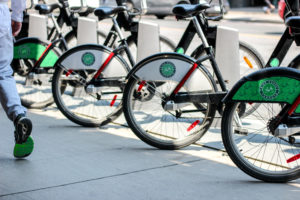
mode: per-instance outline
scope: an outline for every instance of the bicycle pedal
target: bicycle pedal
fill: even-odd
[[[235,128],[234,133],[236,134],[243,135],[247,136],[248,134],[248,130],[247,129],[239,128]]]

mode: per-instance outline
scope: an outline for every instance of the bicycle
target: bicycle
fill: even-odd
[[[222,95],[226,93],[227,89],[224,81],[214,59],[214,54],[213,47],[216,41],[216,27],[209,26],[208,21],[204,13],[205,9],[209,8],[209,4],[198,4],[194,5],[186,5],[189,9],[199,8],[193,13],[193,17],[177,47],[181,52],[185,52],[194,35],[197,33],[203,43],[196,49],[192,55],[196,58],[201,58],[197,63],[202,66],[192,68],[197,72],[193,83],[197,83],[196,79],[200,80],[204,79],[203,86],[207,93],[212,93],[218,91],[217,82],[220,86],[223,92],[216,95],[211,95],[215,102],[189,103],[191,102],[182,103],[171,100],[162,107],[162,96],[168,96],[175,88],[177,84],[188,80],[179,80],[183,75],[187,73],[192,63],[196,63],[195,59],[176,54],[158,54],[150,57],[142,61],[132,69],[128,77],[123,99],[124,107],[123,111],[128,125],[136,135],[146,143],[161,149],[178,149],[189,145],[200,139],[209,128],[215,116],[216,110],[219,110],[222,114],[222,106],[216,103]],[[245,55],[248,61],[247,65],[242,65],[243,68],[256,70],[263,67],[263,61],[252,49],[248,49],[255,61],[251,63]],[[202,64],[205,60],[209,60],[218,81],[216,81],[210,73]],[[142,77],[136,74],[140,69],[147,68],[148,64],[153,65],[150,63],[155,63],[151,71],[146,72]],[[179,124],[176,128],[168,126],[168,123],[182,121],[183,126],[188,126],[180,130]],[[162,75],[163,71],[156,71],[158,66],[162,70],[165,68],[170,71],[169,74]],[[245,109],[241,110],[240,116],[244,115],[246,112],[251,113],[251,109],[247,110],[245,105]],[[174,13],[181,18],[188,18],[179,13]],[[158,89],[162,89],[158,98],[156,93]],[[146,122],[147,121],[157,121],[156,125]],[[151,77],[146,76],[151,76],[152,70],[157,72]],[[202,101],[211,97],[203,96]],[[204,53],[209,54],[209,56],[200,56]],[[187,79],[193,73],[191,72],[187,75]],[[154,112],[155,100],[157,106]],[[176,68],[179,63],[182,67]],[[153,128],[161,130],[148,130]],[[252,67],[247,66],[250,62]],[[215,18],[220,19],[222,15]],[[172,135],[173,129],[176,133]],[[160,81],[156,80],[159,76]],[[173,63],[178,61],[177,65]],[[185,119],[188,122],[184,123]],[[150,83],[146,84],[148,80]]]
[[[257,179],[267,182],[286,182],[300,178],[300,105],[300,72],[299,55],[291,63],[289,68],[279,67],[268,68],[249,75],[240,80],[227,95],[223,101],[225,105],[222,121],[222,137],[225,148],[232,161],[243,171],[247,174]],[[288,45],[290,41],[295,41],[298,47],[300,45],[299,40],[299,26],[300,18],[298,15],[299,1],[285,1],[291,14],[286,17],[286,23],[287,29],[291,31],[284,34],[281,40],[289,35]],[[241,119],[242,127],[237,127],[234,121],[234,115],[240,104],[251,104],[256,102],[262,105],[250,115],[245,118]],[[269,64],[280,65],[272,55]]]
[[[234,163],[243,171],[254,178],[268,182],[285,182],[300,178],[300,172],[299,164],[300,154],[300,74],[299,70],[289,68],[280,67],[276,68],[267,68],[249,75],[240,80],[224,99],[225,107],[222,120],[222,137],[223,143],[228,154]],[[235,113],[239,105],[247,103],[251,104],[256,102],[262,104],[253,114],[241,119],[242,127],[237,127],[234,118]]]
[[[133,68],[130,73],[124,92],[123,106],[126,119],[129,126],[140,139],[148,144],[161,149],[179,149],[195,142],[201,138],[209,128],[217,110],[222,113],[222,139],[229,155],[237,166],[249,175],[264,181],[273,182],[286,182],[300,177],[299,164],[299,125],[300,99],[299,70],[299,56],[292,61],[288,68],[277,68],[289,49],[281,48],[294,40],[299,46],[299,24],[300,18],[297,16],[287,21],[287,30],[291,30],[291,35],[284,33],[266,66],[274,66],[253,73],[240,80],[229,93],[214,58],[212,49],[208,44],[200,25],[201,21],[197,17],[198,12],[202,12],[208,6],[204,4],[197,5],[180,5],[175,7],[173,12],[183,17],[191,16],[205,47],[207,55],[196,60],[183,55],[172,53],[161,53],[147,58]],[[223,91],[217,91],[216,83],[211,75],[201,63],[209,59]],[[251,106],[257,102],[261,105],[246,117],[240,117],[239,113],[243,112],[246,104]],[[299,6],[295,3],[296,7],[293,11],[298,10]],[[149,95],[144,97],[143,90]],[[260,131],[267,134],[260,136]],[[271,152],[269,157],[264,153]],[[289,5],[294,5],[294,2],[289,2]],[[293,12],[296,16],[299,12]]]
[[[118,7],[101,7],[95,10],[95,15],[101,20],[108,18],[112,19],[113,25],[104,44],[105,46],[93,44],[83,45],[78,46],[64,53],[55,64],[55,72],[53,76],[52,85],[53,96],[56,104],[60,111],[69,119],[75,123],[84,126],[92,127],[105,125],[119,116],[122,112],[122,104],[120,103],[125,79],[131,67],[135,65],[135,60],[129,45],[137,44],[138,30],[138,22],[133,20],[139,13],[135,12],[133,13],[123,5],[123,0],[117,0]],[[176,46],[160,35],[160,42],[172,52]],[[120,44],[114,50],[109,47],[116,43],[117,37]],[[129,37],[124,37],[121,27],[126,31],[130,31]],[[124,52],[127,56],[129,63],[121,56]]]
[[[205,36],[204,31],[207,25],[203,19],[203,11],[209,6],[206,4],[199,4],[197,5],[179,5],[174,8],[174,13],[182,17],[192,17],[192,21],[195,25],[197,32],[203,43],[206,54],[196,60],[183,55],[168,53],[164,53],[151,56],[143,60],[131,70],[123,95],[124,112],[127,123],[132,130],[141,140],[150,145],[162,149],[179,149],[187,146],[199,140],[206,132],[209,129],[217,111],[222,115],[224,106],[221,101],[227,93],[227,88],[213,55],[214,53]],[[294,41],[294,38],[284,33],[273,53],[266,67],[279,65],[287,53],[288,49],[282,48]],[[244,117],[246,117],[257,110],[259,103],[241,104],[240,103],[238,113],[235,117],[238,122]],[[210,73],[202,63],[206,60],[209,60],[216,75],[217,80],[216,82]],[[297,68],[298,56],[288,67]],[[220,84],[221,91],[218,91],[217,83]],[[252,111],[245,115],[247,108]],[[242,127],[241,123],[237,124]]]
[[[12,62],[12,66],[17,84],[17,88],[21,98],[22,105],[28,108],[44,108],[50,105],[54,102],[52,95],[50,86],[51,79],[51,75],[54,72],[53,67],[60,55],[76,43],[78,19],[76,13],[81,16],[86,16],[94,10],[89,9],[73,11],[69,9],[68,1],[64,0],[59,0],[59,3],[49,4],[50,5],[40,4],[35,5],[35,9],[38,10],[41,15],[49,15],[54,25],[49,31],[48,38],[51,42],[42,41],[38,38],[29,37],[21,38],[14,43],[14,58]],[[68,33],[64,34],[62,28],[65,24],[72,29]],[[53,13],[54,10],[59,10],[59,14],[56,20]],[[98,31],[98,38],[105,37],[107,36],[103,33]],[[26,35],[26,25],[22,36]]]

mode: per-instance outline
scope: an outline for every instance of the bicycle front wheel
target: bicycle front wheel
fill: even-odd
[[[148,144],[161,149],[179,149],[187,146],[199,140],[209,128],[213,120],[216,110],[214,105],[207,103],[191,103],[189,102],[178,104],[170,102],[166,109],[166,99],[179,83],[181,79],[185,74],[194,64],[192,60],[180,54],[172,54],[162,53],[146,59],[132,70],[132,74],[127,83],[124,92],[124,96],[123,100],[124,104],[124,114],[128,124],[134,133],[143,141]],[[192,92],[207,93],[216,91],[216,87],[210,75],[206,70],[199,66],[189,80],[178,93],[194,93]]]
[[[228,154],[234,163],[243,171],[249,175],[257,179],[268,182],[285,182],[300,178],[300,161],[290,161],[290,159],[300,154],[300,140],[299,136],[287,137],[276,137],[272,132],[272,127],[277,126],[274,123],[276,117],[282,108],[283,104],[273,103],[261,103],[260,107],[256,109],[253,113],[241,119],[243,127],[239,127],[236,122],[236,117],[240,103],[228,103],[223,114],[222,125],[222,134],[223,142]]]

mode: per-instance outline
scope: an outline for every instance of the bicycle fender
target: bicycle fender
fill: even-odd
[[[112,50],[102,45],[87,44],[85,45],[80,45],[73,48],[63,53],[63,54],[56,62],[55,66],[63,67],[67,70],[94,70],[96,71],[105,64],[107,59],[109,58],[112,53]],[[116,54],[112,59],[107,65],[101,74],[102,74],[102,77],[127,77],[129,67],[122,57]]]
[[[42,55],[43,53],[46,49],[49,44],[38,39],[38,38],[33,37],[29,37],[27,38],[23,38],[19,40],[17,40],[14,44],[14,59],[32,59],[37,61]],[[47,54],[40,66],[41,67],[53,67],[59,56],[59,53],[53,49]]]
[[[196,62],[194,59],[185,55],[176,53],[159,53],[146,58],[137,64],[131,71],[127,78],[134,76],[134,77],[144,81],[172,81],[178,83],[180,82]],[[205,78],[211,78],[210,74],[202,65],[198,65],[199,70],[195,70],[185,83],[183,86],[189,88],[190,91],[211,90],[211,85],[201,82]]]
[[[300,94],[300,71],[295,69],[284,67],[280,67],[276,68],[268,68],[260,70],[242,78],[232,89],[226,96],[223,100],[224,103],[235,101],[240,102],[246,102],[251,103],[258,102],[283,103],[287,103],[292,104]],[[300,113],[300,106],[296,109],[296,113]]]

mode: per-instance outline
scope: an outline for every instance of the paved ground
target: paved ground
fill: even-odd
[[[6,118],[2,109],[0,113],[1,138],[0,145],[0,199],[106,199],[252,199],[294,199],[300,196],[300,180],[287,184],[269,184],[260,182],[246,175],[234,166],[228,157],[222,152],[216,151],[198,146],[192,146],[179,151],[161,151],[150,147],[139,140],[126,128],[111,124],[104,129],[79,127],[66,120],[54,107],[43,111],[30,110],[29,115],[35,124],[33,133],[36,144],[35,152],[27,160],[16,160],[12,157],[13,139],[12,132],[13,128],[11,123]],[[122,118],[117,121],[122,123]]]

